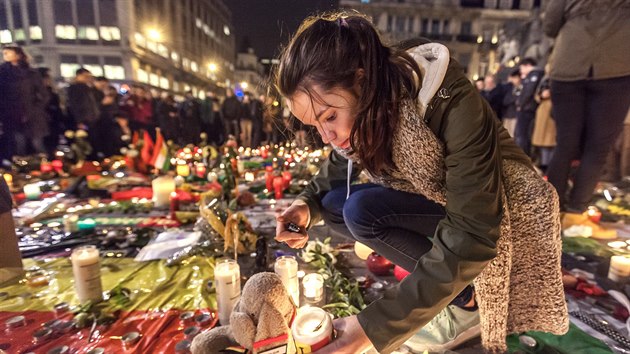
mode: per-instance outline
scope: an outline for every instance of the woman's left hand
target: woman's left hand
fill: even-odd
[[[360,325],[357,316],[350,316],[334,320],[333,324],[337,334],[336,338],[329,344],[312,354],[347,353],[363,353],[372,347],[372,344]]]

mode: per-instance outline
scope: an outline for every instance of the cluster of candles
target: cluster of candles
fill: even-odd
[[[319,304],[324,298],[324,280],[321,274],[313,273],[304,276],[302,282],[305,305],[299,309],[293,328],[293,334],[299,348],[309,346],[312,350],[313,346],[322,346],[330,341],[332,332],[332,321],[328,313],[317,307],[309,306],[313,304]],[[214,280],[216,289],[217,307],[219,320],[222,325],[229,324],[229,319],[234,305],[239,299],[241,294],[240,267],[235,259],[221,259],[216,262],[214,270]],[[296,305],[300,304],[300,293],[298,263],[294,256],[282,256],[275,259],[274,270],[281,280],[292,300]]]

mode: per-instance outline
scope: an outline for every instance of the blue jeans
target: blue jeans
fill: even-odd
[[[517,145],[529,156],[531,156],[531,137],[535,120],[535,111],[521,111],[517,113],[517,120],[515,130],[515,135],[514,139]]]
[[[419,259],[432,248],[432,237],[440,220],[445,217],[445,208],[421,195],[399,191],[373,184],[351,185],[351,194],[346,201],[346,187],[342,187],[331,190],[322,199],[322,216],[327,225],[336,232],[352,240],[358,241],[368,246],[397,265],[410,272],[414,270]],[[470,286],[457,296],[451,304],[462,307],[471,300],[473,292]]]

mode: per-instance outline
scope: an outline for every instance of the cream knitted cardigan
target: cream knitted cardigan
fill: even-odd
[[[507,334],[533,330],[561,334],[568,332],[568,315],[564,295],[560,263],[561,245],[558,195],[553,187],[539,176],[533,169],[511,160],[503,160],[503,216],[500,228],[501,235],[497,244],[497,256],[475,280],[476,297],[480,311],[482,343],[486,351],[495,353],[507,351],[505,339]],[[399,190],[422,195],[442,205],[446,205],[444,146],[423,121],[419,110],[408,100],[402,104],[400,124],[393,141],[393,158],[397,168],[387,177],[369,177],[373,182]]]

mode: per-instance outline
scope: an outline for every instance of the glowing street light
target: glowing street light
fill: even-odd
[[[154,28],[150,28],[149,30],[148,28],[147,34],[149,38],[150,39],[154,41],[159,42],[161,39],[161,34],[158,30]]]
[[[248,87],[248,83],[243,81],[243,82],[240,83],[241,88],[243,89],[247,89]]]
[[[214,63],[209,63],[208,66],[208,70],[211,72],[216,72],[217,70],[217,65]]]

